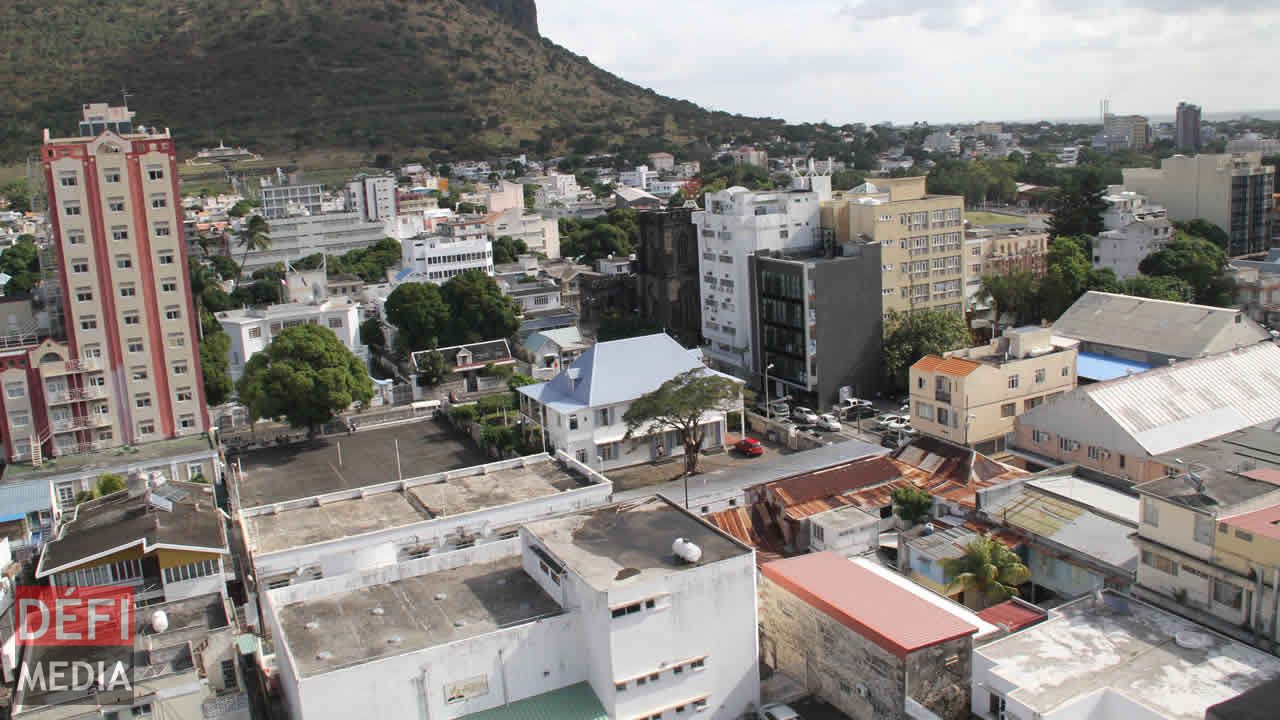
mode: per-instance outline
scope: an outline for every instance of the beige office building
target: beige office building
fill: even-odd
[[[821,219],[823,228],[833,233],[835,243],[881,243],[882,281],[882,311],[886,314],[891,310],[907,312],[927,307],[963,313],[965,301],[965,260],[964,256],[963,197],[926,194],[926,177],[877,178],[851,190],[834,192],[831,200],[822,202]]]
[[[911,423],[922,432],[972,447],[987,454],[1004,450],[1015,443],[1015,420],[1023,413],[1076,387],[1077,341],[1054,336],[1048,327],[1009,328],[990,344],[946,353],[945,357],[926,355],[910,368]]]
[[[75,454],[202,433],[207,424],[182,229],[174,143],[168,132],[135,126],[128,108],[85,104],[77,137],[55,138],[45,129],[41,159],[49,193],[52,236],[46,276],[59,284],[66,341],[48,339],[17,351],[3,363],[5,448],[8,460],[38,463],[47,456]]]

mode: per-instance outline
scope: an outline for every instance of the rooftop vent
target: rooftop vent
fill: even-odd
[[[1174,639],[1177,645],[1185,649],[1198,650],[1207,649],[1213,640],[1208,634],[1192,630],[1184,630],[1175,634]]]
[[[702,549],[694,543],[681,537],[676,539],[672,545],[672,552],[680,559],[690,564],[695,564],[699,562],[702,556]]]
[[[381,606],[375,607],[371,609],[371,614],[375,616],[382,616],[385,614],[385,610]]]

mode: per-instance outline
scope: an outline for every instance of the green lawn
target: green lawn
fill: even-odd
[[[982,211],[965,211],[964,218],[974,226],[1004,225],[1019,224],[1026,224],[1026,218],[1022,216]]]

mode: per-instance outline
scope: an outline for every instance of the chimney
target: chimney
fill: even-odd
[[[140,497],[146,494],[149,488],[149,484],[146,475],[139,471],[135,471],[130,473],[126,481],[126,488],[128,497],[133,498]]]

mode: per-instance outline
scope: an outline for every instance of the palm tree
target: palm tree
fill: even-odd
[[[270,228],[266,220],[260,215],[255,214],[249,217],[238,232],[238,244],[243,250],[241,265],[242,269],[250,251],[262,251],[271,247],[271,239],[269,235]],[[239,275],[236,280],[236,287],[238,289]]]
[[[1017,587],[1029,579],[1030,572],[1017,555],[1002,543],[988,535],[982,535],[977,537],[966,546],[961,557],[942,559],[941,564],[948,583],[948,589],[963,588],[965,595],[965,604],[980,609],[1020,594]]]
[[[197,317],[199,321],[197,326],[201,341],[204,337],[204,292],[206,288],[218,286],[218,277],[211,269],[195,258],[189,258],[189,279],[191,291]]]

